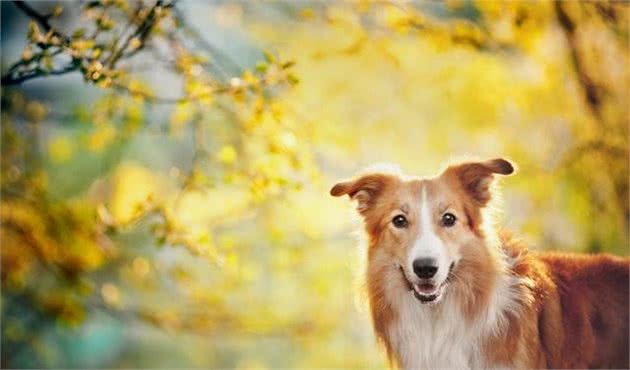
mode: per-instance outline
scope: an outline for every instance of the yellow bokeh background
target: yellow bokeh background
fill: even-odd
[[[45,75],[21,84],[3,85],[2,128],[2,336],[3,366],[20,368],[99,367],[117,368],[192,367],[253,369],[276,368],[382,368],[388,364],[372,333],[362,287],[365,257],[360,219],[349,200],[328,196],[331,185],[377,163],[393,164],[410,175],[432,176],[457,158],[509,158],[519,167],[516,174],[501,180],[499,227],[511,230],[535,250],[628,255],[628,108],[630,80],[628,61],[628,7],[624,4],[526,1],[370,2],[179,3],[157,9],[146,3],[142,16],[160,19],[145,44],[139,35],[128,40],[132,50],[121,54],[122,63],[113,63],[84,28],[96,23],[98,40],[115,48],[109,29],[122,32],[134,7],[123,0],[91,6],[65,5],[67,18],[50,18],[73,40],[62,52],[77,60],[88,54],[90,63],[73,71],[75,79]],[[54,57],[42,54],[41,45],[56,48],[55,40],[5,2],[1,9],[24,21],[2,25],[3,42],[17,47],[16,62],[10,53],[2,59],[3,77],[19,70]]]

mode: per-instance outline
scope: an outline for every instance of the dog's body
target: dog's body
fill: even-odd
[[[492,195],[491,184],[494,174],[509,174],[514,171],[509,161],[498,160],[466,163],[450,167],[440,176],[430,179],[405,178],[398,175],[373,173],[335,185],[330,194],[337,196],[347,194],[358,202],[358,209],[364,218],[368,241],[367,288],[374,329],[385,347],[391,362],[404,369],[449,368],[628,368],[629,364],[629,260],[605,255],[591,256],[529,253],[507,234],[499,235],[487,221],[487,207]]]

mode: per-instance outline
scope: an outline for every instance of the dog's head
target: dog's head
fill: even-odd
[[[357,202],[357,209],[363,217],[370,244],[369,263],[386,270],[391,274],[395,273],[402,277],[406,285],[421,303],[438,303],[457,269],[475,269],[480,256],[487,256],[484,229],[482,225],[483,210],[492,198],[492,184],[495,174],[506,175],[513,173],[514,169],[511,163],[501,158],[478,162],[468,162],[450,166],[437,177],[427,179],[411,178],[385,173],[370,173],[336,184],[329,193],[334,196],[348,195]]]

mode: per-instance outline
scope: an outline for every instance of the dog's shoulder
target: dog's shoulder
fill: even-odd
[[[531,252],[520,243],[507,239],[503,240],[505,254],[516,259],[512,271],[516,274],[531,282],[530,289],[532,299],[530,307],[536,313],[541,344],[548,366],[557,367],[626,367],[628,363],[627,342],[630,275],[630,259],[606,254],[577,254],[557,252]]]

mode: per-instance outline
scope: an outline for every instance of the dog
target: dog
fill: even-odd
[[[629,368],[629,259],[605,255],[584,255],[530,252],[510,235],[496,230],[492,218],[495,176],[512,174],[515,168],[510,161],[499,158],[485,161],[470,161],[449,166],[437,177],[425,179],[383,172],[366,173],[348,181],[338,182],[329,192],[336,197],[347,195],[357,203],[357,209],[363,218],[368,245],[367,252],[366,287],[373,327],[388,356],[391,366],[408,369],[457,368]]]

